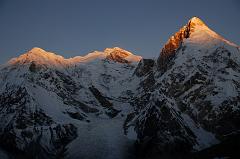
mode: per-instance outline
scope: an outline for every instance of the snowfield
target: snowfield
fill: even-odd
[[[185,158],[216,146],[220,147],[230,140],[240,129],[240,47],[226,40],[206,26],[199,18],[194,17],[167,41],[161,52],[158,59],[145,59],[121,48],[107,48],[103,51],[95,51],[84,56],[79,56],[68,59],[37,47],[16,58],[12,59],[5,64],[0,66],[0,149],[0,159],[15,158],[33,158],[53,159],[57,158],[76,159],[128,159],[139,158],[146,159],[166,157],[170,155]],[[225,149],[234,145],[225,146]]]
[[[90,123],[76,123],[78,128],[78,137],[71,143],[67,147],[68,149],[66,158],[73,159],[77,159],[81,158],[86,159],[123,159],[134,158],[134,144],[135,140],[132,140],[125,136],[123,130],[123,126],[124,118],[120,117],[116,117],[118,118],[111,119],[97,118],[93,118]]]

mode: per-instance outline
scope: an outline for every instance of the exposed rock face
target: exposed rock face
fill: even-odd
[[[1,145],[7,150],[15,153],[16,157],[19,156],[24,156],[27,158],[38,158],[36,157],[50,158],[56,156],[61,156],[64,151],[65,146],[71,141],[77,137],[76,127],[70,123],[62,124],[57,123],[50,117],[41,109],[35,109],[39,106],[33,100],[31,96],[24,87],[14,86],[7,86],[4,92],[0,96],[1,114],[0,119],[1,119],[0,123],[1,127],[0,132],[0,141]],[[45,138],[48,136],[50,138]]]
[[[106,99],[98,89],[93,86],[89,87],[90,90],[98,101],[102,106],[108,109],[109,110],[105,113],[111,117],[115,117],[120,111],[119,111],[115,109],[114,110],[113,104]]]
[[[92,119],[105,118],[110,120],[118,115],[121,111],[120,107],[115,108],[118,103],[118,96],[111,92],[116,90],[108,90],[112,87],[120,88],[124,86],[126,82],[124,81],[131,77],[137,64],[130,59],[125,64],[118,60],[123,59],[130,55],[136,56],[130,53],[124,54],[127,51],[121,50],[125,56],[120,53],[116,53],[110,52],[114,57],[107,59],[107,53],[95,53],[86,57],[78,58],[66,59],[53,53],[47,52],[39,48],[33,48],[33,49],[17,58],[11,60],[0,70],[0,129],[0,146],[17,158],[62,158],[68,154],[66,146],[78,137],[79,126],[90,123]],[[124,106],[125,101],[121,102]]]
[[[239,47],[227,41],[212,31],[199,19],[194,18],[169,40],[163,49],[158,60],[158,64],[152,73],[142,78],[142,85],[138,88],[139,92],[133,102],[137,114],[133,120],[136,124],[135,128],[138,135],[140,151],[143,154],[160,156],[164,153],[183,152],[199,151],[212,145],[221,142],[226,135],[237,132],[240,128],[240,99],[239,84],[240,76],[239,72],[240,56]],[[148,82],[148,79],[155,79]]]
[[[208,151],[220,149],[226,144],[228,148],[234,145],[233,138],[239,139],[240,121],[240,51],[239,47],[224,39],[210,29],[198,18],[194,17],[167,42],[157,60],[149,59],[144,59],[120,48],[108,48],[102,52],[96,51],[83,56],[67,59],[39,48],[35,48],[17,58],[10,60],[7,64],[0,68],[0,147],[5,149],[15,157],[22,158],[55,158],[88,157],[92,153],[102,153],[97,158],[105,153],[114,158],[128,148],[130,143],[134,140],[137,146],[137,153],[146,158],[158,158],[172,154],[177,158],[188,158],[194,151],[201,155]],[[94,127],[98,127],[101,132],[95,131]],[[216,155],[212,157],[228,157]],[[88,145],[90,140],[93,145]],[[120,145],[119,150],[115,145]],[[126,140],[123,144],[121,140]],[[96,151],[92,152],[94,147]]]
[[[161,52],[161,56],[159,57],[157,61],[159,66],[158,66],[160,70],[165,71],[166,67],[168,64],[170,60],[170,59],[174,57],[177,50],[181,45],[184,39],[189,38],[192,30],[193,32],[193,28],[195,24],[191,19],[187,24],[171,37],[164,46]]]
[[[136,128],[138,135],[141,151],[147,156],[153,153],[158,153],[181,154],[188,153],[192,149],[192,145],[196,142],[196,137],[192,131],[192,130],[188,128],[182,120],[181,115],[173,108],[175,103],[171,103],[166,97],[159,96],[155,101],[150,100],[147,105],[144,109],[145,111],[141,112],[141,115],[146,116],[143,118],[139,118],[137,121]],[[144,123],[144,126],[141,124]]]
[[[158,69],[159,69],[163,72],[165,72],[167,67],[171,61],[172,58],[174,58],[177,51],[177,50],[181,48],[184,49],[182,46],[183,41],[191,36],[192,33],[199,29],[199,27],[202,27],[208,30],[208,29],[210,30],[204,23],[203,21],[196,17],[194,17],[188,21],[188,23],[184,26],[170,38],[164,46],[161,52],[161,57],[160,55],[157,61],[158,65]]]
[[[151,59],[142,59],[139,63],[135,71],[135,75],[139,76],[140,77],[141,77],[147,74],[152,71],[153,71],[153,66],[154,68],[155,61]]]

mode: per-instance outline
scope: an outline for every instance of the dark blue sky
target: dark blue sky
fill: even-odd
[[[0,0],[0,63],[3,63],[10,58],[17,56],[34,47],[40,47],[49,51],[55,52],[66,57],[70,57],[78,55],[83,55],[94,50],[102,50],[107,47],[112,47],[116,46],[121,47],[134,53],[146,57],[155,57],[159,55],[161,48],[171,35],[177,31],[182,26],[193,16],[198,16],[212,29],[227,39],[239,45],[240,41],[240,0],[201,0],[197,1],[191,0]]]

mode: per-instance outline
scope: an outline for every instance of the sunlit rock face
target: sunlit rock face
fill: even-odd
[[[187,25],[180,29],[179,32],[175,33],[176,34],[172,36],[164,46],[161,52],[161,55],[158,61],[159,68],[164,70],[166,66],[166,65],[170,58],[172,58],[175,54],[176,50],[178,49],[182,42],[184,38],[188,38],[190,35],[191,26],[190,28],[191,20]]]
[[[231,45],[237,46],[236,45],[226,40],[216,33],[209,28],[208,27],[202,20],[196,17],[193,17],[193,18],[189,20],[187,24],[184,26],[170,38],[164,46],[157,61],[158,65],[158,70],[159,68],[162,72],[166,71],[168,65],[171,65],[171,59],[174,58],[176,53],[178,49],[183,48],[185,43],[191,43],[196,45],[200,45],[204,46],[208,45],[209,46],[213,46],[220,42],[225,42]]]
[[[152,68],[144,66],[145,61],[141,60],[136,70],[137,75],[141,75],[141,80],[137,95],[135,96],[133,104],[135,107],[134,117],[132,123],[135,123],[135,129],[138,135],[139,151],[141,155],[148,157],[154,154],[161,158],[161,154],[167,153],[172,154],[176,153],[183,155],[195,151],[200,151],[213,145],[228,140],[229,134],[239,134],[240,124],[240,86],[240,50],[238,46],[226,40],[210,29],[200,20],[194,17],[177,33],[172,37],[164,47],[157,61],[157,65]]]
[[[180,46],[183,41],[183,39],[188,38],[193,30],[195,25],[204,25],[204,23],[199,19],[195,17],[189,21],[187,25],[186,25],[182,28],[176,33],[171,37],[170,38],[164,46],[161,52],[161,55],[158,60],[159,69],[160,69],[164,70],[169,60],[170,59],[174,56],[176,51]]]
[[[60,158],[77,159],[81,158],[116,159],[134,158],[136,153],[141,154],[137,158],[144,157],[148,159],[155,158],[163,158],[167,155],[173,154],[178,157],[187,158],[180,155],[189,155],[193,152],[198,152],[202,150],[227,141],[232,134],[239,135],[240,123],[240,51],[239,47],[226,40],[207,27],[199,18],[194,17],[170,39],[164,47],[158,60],[152,59],[145,59],[118,47],[108,48],[103,51],[95,51],[83,56],[79,56],[67,59],[54,53],[49,52],[39,48],[35,48],[18,57],[11,60],[5,65],[0,66],[0,148],[4,148],[15,157],[53,159]]]
[[[139,63],[135,71],[135,75],[141,77],[146,75],[153,71],[154,65],[155,65],[155,61],[152,59],[142,59]]]

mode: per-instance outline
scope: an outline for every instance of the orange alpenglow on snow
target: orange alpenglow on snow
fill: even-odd
[[[22,65],[27,64],[33,62],[40,65],[54,66],[56,67],[62,65],[66,65],[67,63],[66,59],[63,59],[65,58],[61,56],[51,52],[48,52],[40,48],[36,47],[34,47],[34,48],[27,52],[28,53],[23,54],[16,58],[11,59],[8,63],[14,65],[14,64],[18,64]]]
[[[205,24],[202,20],[196,17],[192,17],[194,18],[191,18],[185,26],[184,26],[177,32],[172,36],[170,38],[167,42],[162,50],[161,55],[164,56],[168,56],[174,53],[176,50],[180,45],[183,40],[184,39],[189,38],[192,33],[200,28],[201,32],[204,28],[204,30],[210,30]]]
[[[233,46],[238,47],[238,46],[226,40],[222,37],[210,29],[201,19],[197,17],[192,17],[188,22],[188,23],[172,36],[170,38],[164,46],[158,59],[158,63],[159,67],[160,68],[164,70],[166,66],[166,65],[169,61],[175,54],[177,50],[186,39],[188,43],[206,45],[214,45],[214,43],[225,42]]]
[[[115,48],[106,48],[104,51],[105,55],[106,53],[106,58],[117,62],[123,63],[136,62],[140,61],[142,57],[140,56],[133,55],[131,52],[125,50],[118,47],[113,47]]]
[[[95,51],[84,56],[77,56],[72,58],[66,59],[63,57],[54,53],[50,52],[48,52],[40,48],[36,47],[35,47],[26,53],[16,58],[11,59],[11,60],[7,63],[12,65],[23,64],[21,65],[28,64],[34,61],[34,63],[51,67],[58,67],[75,64],[80,63],[84,63],[92,61],[96,59],[108,59],[116,62],[123,63],[127,63],[138,62],[143,58],[140,56],[135,55],[130,52],[123,49],[117,47],[111,48],[106,48],[103,52],[97,51]]]
[[[113,47],[115,48],[106,48],[103,52],[97,51],[95,51],[84,56],[79,56],[69,59],[70,61],[74,63],[79,62],[89,62],[95,59],[108,59],[116,62],[123,63],[139,62],[142,58],[143,57],[135,55],[130,52],[125,50],[118,47]]]

